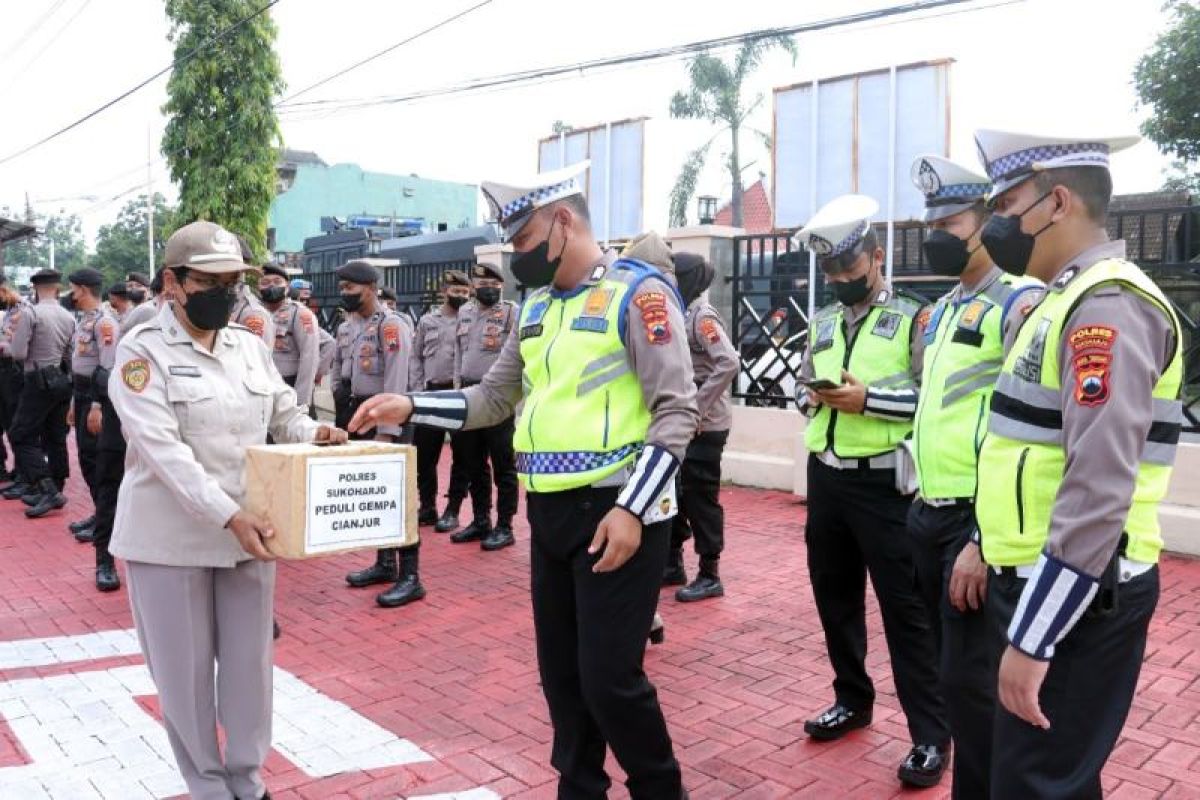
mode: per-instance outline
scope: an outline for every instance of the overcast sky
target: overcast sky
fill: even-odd
[[[817,78],[928,59],[951,58],[951,157],[975,161],[971,130],[978,126],[1085,134],[1135,132],[1146,110],[1137,108],[1131,81],[1133,67],[1165,24],[1160,0],[983,0],[973,5],[798,37],[797,63],[780,51],[769,58],[748,89],[768,96],[751,123],[769,132],[772,122],[771,89]],[[712,135],[708,125],[667,119],[670,93],[686,86],[685,62],[675,59],[531,85],[352,112],[287,114],[281,119],[286,146],[315,151],[328,163],[355,162],[367,169],[468,182],[535,171],[538,141],[560,119],[577,126],[647,115],[645,227],[665,228],[668,191],[684,155]],[[593,4],[555,0],[495,0],[462,19],[304,96],[308,100],[399,94],[475,78],[647,49],[779,25],[791,25],[892,4],[880,0],[786,3],[775,0],[611,0]],[[162,0],[0,0],[0,157],[9,154],[111,98],[171,62]],[[0,168],[0,203],[20,209],[27,191],[38,209],[83,212],[87,235],[113,218],[128,197],[110,198],[145,183],[148,135],[155,139],[155,189],[171,194],[157,149],[166,76],[64,137]],[[480,1],[456,0],[418,4],[381,0],[282,0],[273,10],[288,94]],[[1114,158],[1116,189],[1121,193],[1156,189],[1167,162],[1149,142]],[[721,152],[715,150],[699,192],[728,196],[730,179],[720,171]],[[745,157],[770,173],[770,159],[753,141]],[[21,35],[51,10],[33,37]]]

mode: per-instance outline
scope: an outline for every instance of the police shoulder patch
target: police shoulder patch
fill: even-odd
[[[257,313],[252,313],[246,317],[243,322],[244,326],[257,336],[262,337],[265,331],[265,321],[263,317]]]
[[[110,346],[115,343],[116,329],[112,320],[106,318],[101,321],[99,327],[99,333],[101,341],[104,346]]]
[[[712,317],[705,317],[700,324],[700,334],[710,343],[715,344],[720,341],[720,331],[717,323]]]
[[[641,312],[643,326],[649,343],[659,345],[668,343],[672,340],[665,294],[658,292],[646,292],[635,297],[633,301]]]
[[[1117,329],[1106,325],[1084,325],[1074,329],[1067,339],[1072,352],[1072,367],[1075,377],[1074,398],[1078,404],[1086,406],[1098,406],[1106,403],[1110,395],[1110,375],[1113,358],[1112,349],[1118,334]]]
[[[141,394],[150,383],[151,375],[150,365],[147,360],[138,358],[128,361],[121,368],[122,381],[133,393]]]

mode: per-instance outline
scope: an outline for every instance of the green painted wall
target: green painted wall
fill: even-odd
[[[438,223],[446,223],[450,230],[478,224],[477,186],[405,176],[368,172],[353,164],[323,165],[302,163],[297,165],[295,182],[289,190],[275,197],[270,208],[270,226],[276,230],[275,251],[301,252],[305,238],[320,235],[320,217],[325,216],[346,217],[359,214],[406,217],[423,217],[434,232]]]

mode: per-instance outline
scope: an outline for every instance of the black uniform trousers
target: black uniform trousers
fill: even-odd
[[[437,428],[418,426],[414,434],[414,443],[417,449],[418,491],[421,509],[436,509],[438,488],[438,465],[446,437],[446,431]],[[452,459],[448,496],[450,508],[458,508],[468,492],[470,480],[465,457],[458,434],[452,434],[450,438]],[[432,391],[452,389],[454,384],[428,383],[425,389]]]
[[[96,517],[93,541],[98,563],[109,558],[108,549],[112,534],[120,486],[125,473],[126,441],[123,435],[121,420],[108,398],[100,398],[102,413],[102,428],[97,447],[95,503]]]
[[[474,520],[489,520],[492,507],[491,485],[494,479],[496,490],[497,523],[510,525],[517,511],[519,483],[515,465],[514,440],[515,422],[513,416],[494,426],[455,433],[451,448],[457,447],[468,477]]]
[[[4,442],[4,436],[8,436],[8,445],[12,448],[11,433],[13,420],[19,400],[23,385],[23,372],[22,367],[10,358],[1,358],[0,363],[0,469],[7,465],[7,449]],[[13,453],[15,461],[15,447],[13,447]]]
[[[997,702],[994,729],[991,794],[992,800],[1026,800],[1030,798],[1053,798],[1057,800],[1082,800],[1102,797],[1101,772],[1125,723],[1141,670],[1149,624],[1159,597],[1159,572],[1157,568],[1118,586],[1116,608],[1103,613],[1095,601],[1056,648],[1039,695],[1040,707],[1052,725],[1048,731],[1037,728],[1012,715]],[[1013,575],[990,575],[986,611],[993,657],[997,666],[1007,644],[1007,631],[1026,581]]]
[[[678,549],[693,535],[695,551],[701,558],[718,559],[723,550],[724,540],[724,512],[719,500],[721,477],[721,459],[729,434],[728,430],[700,432],[689,444],[680,470],[678,503],[680,513],[673,518],[671,548]]]
[[[346,399],[344,412],[347,424],[367,397],[352,397]],[[401,428],[398,443],[412,444],[414,426],[408,425]],[[367,441],[374,440],[375,436],[374,429],[366,432],[352,433],[347,434],[351,441]],[[394,549],[398,552],[409,551],[419,551],[420,543],[419,539],[414,544],[398,548],[385,548],[383,549]],[[345,430],[345,423],[335,426]]]
[[[75,379],[75,387],[72,400],[73,412],[73,425],[75,434],[79,467],[94,504],[96,500],[96,478],[99,436],[87,430],[87,417],[93,402],[92,380],[90,376],[85,378],[77,375]]]
[[[865,612],[866,579],[868,574],[878,600],[897,691],[914,744],[946,745],[950,739],[944,705],[938,685],[934,639],[921,598],[917,595],[911,545],[905,526],[911,498],[895,491],[893,470],[840,470],[829,467],[810,454],[808,465],[808,512],[806,528],[807,556],[813,591],[835,677],[833,687],[837,701],[851,709],[865,713],[872,708],[876,693],[865,667],[867,643]]]
[[[911,537],[919,590],[924,601],[939,656],[941,684],[954,744],[952,797],[964,800],[985,800],[989,797],[993,723],[995,712],[996,676],[984,610],[960,612],[948,602],[948,587],[954,563],[976,528],[974,509],[971,505],[933,507],[918,498],[908,510],[908,531]]]
[[[553,493],[527,492],[527,515],[532,531],[531,554],[532,601],[540,677],[554,732],[551,763],[560,774],[559,800],[592,800],[605,797],[610,781],[604,769],[606,743],[627,775],[627,784],[632,800],[675,800],[681,796],[681,775],[656,692],[643,670],[643,659],[668,552],[669,522],[644,526],[641,547],[620,569],[602,575],[591,572],[600,555],[586,552],[600,521],[614,506],[619,489],[583,488]]]
[[[61,485],[70,475],[66,440],[68,433],[67,415],[72,395],[71,383],[65,374],[57,374],[58,387],[48,384],[44,370],[26,373],[22,391],[10,435],[20,472],[33,484],[49,476]]]

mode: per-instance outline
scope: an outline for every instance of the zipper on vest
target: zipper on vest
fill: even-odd
[[[551,351],[558,337],[561,333],[565,307],[565,303],[560,302],[559,324],[551,340],[547,346],[544,355],[544,364],[547,375],[547,383],[549,383],[551,378],[550,357]],[[536,445],[533,434],[533,422],[537,406],[536,403],[529,413],[529,421],[527,429],[530,441],[531,449],[536,453]],[[534,476],[532,472],[528,475],[529,489],[533,490],[535,487]]]
[[[608,448],[610,414],[610,390],[605,389],[604,423],[602,447],[605,452]]]
[[[1018,519],[1018,533],[1024,535],[1024,500],[1023,496],[1024,480],[1024,471],[1025,465],[1030,448],[1026,447],[1021,452],[1018,463],[1016,481],[1016,504]]]
[[[927,437],[921,435],[923,427],[920,423],[924,416],[925,408],[927,404],[923,395],[918,404],[917,415],[914,421],[913,433],[916,440],[918,456],[921,450],[921,440]],[[945,343],[945,337],[940,334],[947,330],[951,330],[955,327],[954,322],[956,318],[952,313],[951,325],[942,328],[939,320],[938,338],[931,363],[936,364]],[[925,478],[922,463],[923,459],[917,458],[916,463],[920,485],[925,486]],[[957,307],[955,307],[955,315],[957,312]],[[946,388],[942,386],[943,392]],[[978,428],[975,434],[978,435]]]
[[[844,370],[848,371],[854,345],[860,332],[866,326],[873,311],[872,308],[864,317],[852,336],[848,334],[848,328],[843,310],[841,317],[841,324],[843,339],[846,343],[842,366]],[[830,422],[827,430],[826,449],[836,455],[836,450],[834,446],[835,430],[839,412],[835,409],[830,409]],[[837,376],[840,381],[841,376]]]

